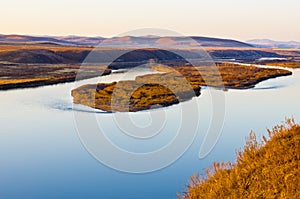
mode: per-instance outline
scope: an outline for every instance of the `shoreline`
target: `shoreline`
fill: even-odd
[[[75,73],[70,76],[71,75],[64,77],[57,77],[56,79],[49,77],[37,77],[18,79],[20,78],[14,78],[0,79],[0,91],[13,90],[19,89],[34,88],[45,86],[61,84],[74,82],[77,80],[83,80],[98,77],[98,74],[89,74],[84,77],[80,78],[76,78],[76,73],[74,70]],[[257,84],[266,80],[275,78],[280,77],[292,75],[293,74],[275,74],[268,77],[266,77],[258,79],[257,78],[255,82],[251,82],[248,86],[235,87],[237,86],[224,85],[225,90],[226,89],[247,89],[254,88],[256,84]],[[294,70],[293,69],[280,66],[272,66],[255,64],[237,63],[232,62],[232,64],[239,65],[248,66],[252,66],[260,68],[269,69],[279,69],[288,71],[292,72]],[[106,71],[101,75],[109,75],[115,73],[125,73],[127,72],[121,69],[119,70],[115,70],[105,69],[108,71]],[[211,86],[204,84],[198,84],[201,86],[207,86],[215,88],[219,88],[216,86]],[[91,72],[89,73],[93,72],[95,71],[89,71]],[[224,87],[220,87],[221,89]],[[38,73],[37,76],[39,75]]]
[[[91,66],[69,65],[65,65],[45,64],[47,65],[39,64],[41,65],[36,64],[30,65],[32,64],[22,64],[18,65],[18,64],[13,65],[7,64],[2,66],[4,68],[0,73],[1,76],[0,81],[0,91],[21,89],[32,88],[74,82],[80,80],[88,79],[100,76],[110,75],[112,72],[112,70],[108,69],[104,66]]]

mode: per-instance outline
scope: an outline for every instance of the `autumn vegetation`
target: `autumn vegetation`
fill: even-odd
[[[269,62],[264,65],[273,66],[277,66],[289,68],[295,68],[293,69],[300,68],[300,61],[282,61],[278,62]]]
[[[179,73],[174,72],[172,73],[166,73],[158,75],[147,75],[139,76],[134,80],[128,80],[104,84],[104,83],[84,85],[73,90],[72,89],[73,103],[81,104],[95,108],[110,112],[132,112],[149,109],[168,106],[200,95],[200,89],[199,85],[192,85]]]
[[[252,88],[258,83],[267,79],[283,76],[290,75],[293,73],[291,71],[278,69],[264,68],[257,67],[253,65],[248,66],[235,63],[224,63],[217,63],[216,67],[210,66],[209,67],[205,66],[194,67],[186,66],[179,66],[171,67],[159,66],[155,66],[152,68],[158,71],[165,72],[177,71],[183,75],[190,83],[202,86],[223,87],[228,88],[243,89]]]
[[[216,66],[218,67],[206,66],[199,67],[187,66],[175,66],[169,67],[162,65],[155,65],[152,68],[163,73],[159,73],[137,76],[135,80],[131,80],[102,84],[104,83],[84,85],[76,89],[72,90],[73,102],[77,104],[82,104],[94,108],[110,112],[125,112],[132,111],[132,112],[160,107],[169,106],[192,98],[200,95],[200,86],[207,86],[216,87],[220,89],[225,89],[229,88],[242,89],[251,88],[261,81],[271,78],[293,74],[289,71],[285,70],[260,68],[252,66],[247,66],[236,64],[223,63]]]
[[[186,189],[182,194],[177,196],[181,199],[199,199],[203,198],[207,199],[214,198],[281,198],[297,199],[300,198],[300,125],[295,123],[293,119],[288,119],[286,124],[277,126],[268,131],[268,139],[264,135],[260,141],[252,131],[243,149],[237,153],[237,157],[234,163],[228,162],[214,163],[210,168],[206,169],[206,175],[195,175],[191,177],[190,182]]]
[[[76,80],[85,79],[95,77],[102,75],[107,75],[111,73],[111,70],[104,66],[86,66],[63,64],[4,64],[0,64],[1,68],[0,73],[0,90],[5,90],[10,89],[21,88],[36,87],[40,86],[57,84],[59,83],[72,82]]]

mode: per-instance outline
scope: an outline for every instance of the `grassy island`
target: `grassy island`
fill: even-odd
[[[138,76],[134,80],[117,82],[102,84],[104,83],[84,85],[76,89],[72,90],[73,101],[77,104],[82,104],[94,108],[110,112],[132,112],[165,106],[167,106],[191,99],[192,97],[200,95],[200,86],[210,86],[225,89],[229,88],[242,89],[252,88],[258,83],[264,80],[276,77],[290,75],[293,73],[289,71],[278,69],[262,68],[251,66],[246,66],[237,64],[224,63],[217,64],[217,68],[206,66],[199,67],[187,66],[176,66],[168,67],[161,65],[153,66],[153,69],[163,73],[153,74]]]

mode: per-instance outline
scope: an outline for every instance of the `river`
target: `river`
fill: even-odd
[[[42,87],[5,91],[0,92],[0,194],[0,198],[7,199],[34,199],[38,198],[49,199],[82,198],[97,199],[101,198],[162,199],[176,198],[176,193],[184,190],[190,176],[197,172],[202,174],[204,169],[214,161],[234,161],[236,153],[245,143],[245,138],[252,129],[258,135],[266,134],[266,129],[282,122],[287,117],[294,117],[298,122],[300,118],[300,70],[293,70],[293,75],[269,80],[259,83],[255,88],[246,90],[229,90],[225,92],[225,115],[223,128],[217,143],[210,153],[203,158],[199,159],[199,149],[211,120],[212,105],[209,89],[203,89],[201,96],[182,103],[187,106],[197,103],[200,109],[201,121],[194,141],[189,149],[176,161],[165,168],[150,173],[134,174],[118,171],[98,162],[84,147],[79,137],[74,116],[74,112],[81,114],[94,114],[91,109],[80,106],[73,106],[70,91],[79,83],[68,83]],[[155,145],[145,145],[143,149],[137,142],[126,142],[117,140],[116,143],[133,150],[152,150],[163,145],[164,141],[157,141]],[[179,119],[171,116],[168,121],[171,125],[166,124],[169,135],[164,138],[169,139]],[[119,129],[111,124],[105,122],[103,128],[109,129],[113,140],[117,138],[114,133]],[[120,73],[102,77],[101,81],[108,81],[119,79],[124,74]],[[149,111],[138,113],[133,113],[133,117],[137,115],[145,119],[142,121],[137,118],[134,120],[142,122],[149,119]],[[114,114],[105,114],[100,112],[96,115],[98,120],[110,120]],[[166,114],[175,110],[181,105],[177,105],[166,108]],[[96,79],[82,80],[79,84],[84,84],[94,82]],[[127,77],[132,77],[137,74],[131,74]],[[136,143],[136,147],[131,146]]]

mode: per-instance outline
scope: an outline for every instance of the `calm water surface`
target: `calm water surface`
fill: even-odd
[[[211,101],[208,89],[203,90],[201,96],[184,103],[188,105],[196,101],[199,107],[201,120],[197,136],[189,150],[175,163],[161,170],[145,174],[129,174],[116,171],[103,165],[96,160],[86,151],[79,138],[74,119],[74,111],[90,114],[89,109],[82,106],[73,107],[70,92],[74,87],[74,83],[63,84],[38,88],[6,91],[0,91],[0,199],[36,199],[41,198],[45,199],[86,198],[92,199],[107,198],[129,198],[133,199],[148,198],[168,199],[176,198],[176,193],[184,190],[190,176],[196,172],[202,173],[203,169],[215,161],[223,161],[234,160],[236,151],[244,145],[246,137],[252,129],[259,135],[265,134],[266,129],[280,123],[287,117],[294,117],[298,122],[300,118],[300,70],[293,70],[295,75],[268,80],[257,85],[255,89],[245,90],[230,90],[225,92],[226,108],[224,127],[219,140],[211,152],[203,159],[198,158],[199,148],[202,142],[210,122],[212,109]],[[118,128],[112,124],[107,123],[103,128],[110,130],[113,139]],[[124,74],[114,74],[100,79],[107,82],[120,78]],[[109,120],[113,114],[97,113],[97,120]],[[142,122],[148,119],[149,112],[141,112],[136,118],[137,122],[139,117],[144,118]],[[174,125],[178,123],[178,117],[174,116],[169,118],[168,122]],[[117,144],[130,148],[133,144],[122,140]],[[164,141],[157,141],[157,146],[148,145],[147,150],[152,150],[161,145]],[[165,109],[167,113],[175,110],[181,105],[176,105]],[[80,84],[95,82],[95,79],[81,81]],[[174,129],[170,126],[167,133],[172,134]],[[129,74],[133,77],[137,74]]]

